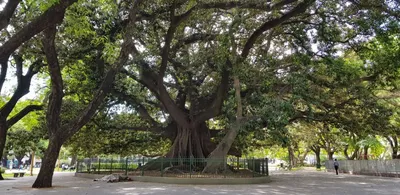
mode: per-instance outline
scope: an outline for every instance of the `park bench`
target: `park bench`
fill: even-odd
[[[17,172],[13,172],[14,176],[14,178],[18,177],[19,174],[19,177],[23,177],[25,173],[25,171],[15,171]]]

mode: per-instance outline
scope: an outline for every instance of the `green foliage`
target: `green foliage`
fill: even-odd
[[[176,122],[167,104],[175,103],[189,120],[195,119],[209,105],[213,105],[224,72],[230,72],[227,96],[219,113],[207,122],[209,128],[228,129],[236,117],[236,102],[231,80],[233,75],[240,78],[244,116],[249,118],[242,127],[233,146],[244,154],[259,156],[272,156],[283,159],[287,159],[287,151],[281,147],[295,147],[298,153],[305,153],[308,148],[316,144],[329,150],[333,148],[338,153],[347,143],[352,151],[357,146],[369,146],[374,154],[383,153],[382,142],[371,139],[377,135],[399,135],[398,99],[396,95],[399,87],[400,58],[398,10],[397,1],[357,1],[350,3],[344,0],[318,1],[310,6],[305,13],[263,33],[255,42],[247,58],[242,58],[241,53],[249,37],[266,21],[280,17],[283,13],[295,6],[297,2],[269,12],[256,8],[266,6],[261,0],[254,10],[238,6],[231,9],[214,9],[192,8],[208,1],[190,1],[178,2],[175,14],[182,14],[190,10],[190,16],[177,26],[172,38],[165,75],[161,84],[156,82],[162,59],[162,52],[170,22],[170,10],[173,1],[145,1],[140,8],[132,37],[137,49],[125,65],[123,73],[118,75],[112,90],[94,120],[83,127],[66,145],[70,155],[91,156],[105,154],[117,154],[125,157],[133,154],[152,155],[166,154],[173,140],[164,132],[150,130],[163,129]],[[92,99],[105,76],[118,57],[123,34],[122,30],[126,23],[123,17],[132,4],[128,1],[100,0],[80,0],[66,11],[64,22],[59,26],[56,41],[58,56],[62,69],[65,95],[62,110],[62,125],[68,124],[78,116]],[[8,149],[21,154],[46,145],[43,139],[47,130],[44,114],[32,113],[23,119],[10,131]],[[22,1],[13,18],[7,32],[0,39],[1,45],[26,24],[53,5],[58,4],[59,0],[37,1]],[[29,63],[44,57],[40,40],[41,36],[37,36],[18,49]],[[48,101],[49,89],[44,87],[36,101],[19,102],[10,117],[29,104]],[[163,85],[172,101],[166,103],[160,100],[159,85]],[[226,131],[222,131],[212,141],[218,142]],[[40,75],[41,79],[48,80],[47,70]],[[0,107],[11,97],[2,96]],[[155,89],[144,82],[145,78],[151,78],[145,82],[155,84]],[[168,130],[173,135],[176,129]],[[356,136],[357,140],[350,138]]]

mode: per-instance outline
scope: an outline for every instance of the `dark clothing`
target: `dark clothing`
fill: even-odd
[[[338,174],[338,170],[339,166],[334,166],[336,173],[337,176]]]

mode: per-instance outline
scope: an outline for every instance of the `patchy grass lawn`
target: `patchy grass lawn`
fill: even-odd
[[[12,178],[13,177],[13,173],[4,173],[2,174],[3,178]]]
[[[4,173],[2,174],[3,178],[13,178],[14,177],[14,173]],[[25,173],[24,177],[30,177],[30,173]],[[36,176],[36,174],[33,174],[33,176]]]

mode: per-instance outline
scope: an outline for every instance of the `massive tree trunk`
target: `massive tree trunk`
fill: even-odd
[[[32,187],[35,188],[41,188],[52,187],[52,179],[54,171],[55,165],[57,161],[60,151],[61,147],[63,143],[62,139],[59,137],[54,136],[49,139],[49,145],[44,155],[41,168],[39,173]]]
[[[189,128],[178,126],[177,133],[170,151],[166,155],[167,158],[188,158],[192,157],[197,158],[206,158],[215,147],[215,144],[211,142],[210,132],[205,123],[201,123],[203,124],[198,125],[193,128]]]

